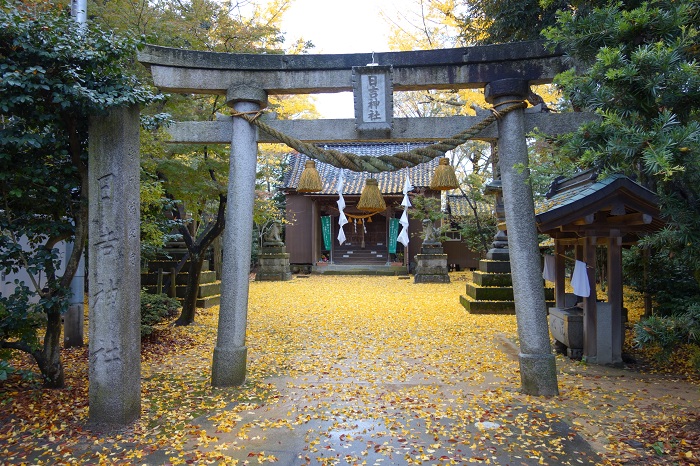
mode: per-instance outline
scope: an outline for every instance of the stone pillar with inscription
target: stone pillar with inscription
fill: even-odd
[[[551,348],[537,234],[532,189],[529,182],[528,157],[523,109],[516,109],[503,116],[498,123],[498,150],[504,202],[505,218],[508,228],[508,246],[520,348],[519,357],[522,389],[525,394],[546,396],[558,394],[555,360]],[[510,104],[514,101],[524,101],[529,92],[528,82],[520,79],[503,79],[487,84],[485,92],[486,100],[498,109],[499,104]]]
[[[113,109],[105,116],[95,116],[90,119],[89,134],[89,340],[89,422],[96,424],[126,425],[140,416],[140,273],[139,108],[135,107]]]
[[[212,368],[212,385],[218,387],[236,386],[244,383],[246,374],[247,357],[246,334],[251,248],[257,155],[257,128],[241,117],[236,117],[236,113],[254,113],[267,105],[267,96],[264,90],[242,85],[229,88],[227,94],[227,104],[233,108],[234,112],[228,187],[228,199],[224,235],[221,302],[216,346],[214,350]]]

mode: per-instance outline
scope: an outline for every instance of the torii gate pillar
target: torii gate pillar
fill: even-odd
[[[540,258],[532,192],[529,175],[524,113],[522,109],[517,109],[505,115],[498,123],[498,150],[503,192],[517,324],[520,347],[519,357],[522,391],[530,395],[558,395],[555,358],[551,350],[547,320],[547,313],[540,264]],[[528,82],[521,79],[504,79],[489,83],[485,90],[486,101],[495,106],[525,100],[529,90]]]
[[[216,346],[213,353],[212,374],[212,385],[216,387],[236,386],[245,383],[247,360],[246,334],[250,264],[258,136],[257,128],[241,117],[236,117],[234,112],[227,199],[226,222],[224,233],[224,247],[222,274],[222,283],[226,284],[222,291]],[[238,113],[256,112],[267,105],[267,93],[263,90],[242,85],[229,88],[227,92],[227,103]]]

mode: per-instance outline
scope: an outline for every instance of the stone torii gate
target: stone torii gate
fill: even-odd
[[[532,84],[549,83],[564,67],[561,53],[546,51],[539,41],[501,45],[440,50],[334,55],[264,55],[213,53],[148,46],[139,54],[139,61],[150,67],[156,87],[168,92],[224,95],[235,116],[213,122],[178,123],[171,130],[172,142],[231,143],[229,185],[230,201],[227,207],[222,292],[217,341],[213,357],[212,384],[216,386],[240,385],[245,381],[247,359],[246,334],[248,298],[248,268],[258,142],[278,142],[268,134],[258,130],[245,116],[266,107],[268,95],[327,93],[353,90],[353,70],[371,63],[392,67],[393,90],[484,88],[486,100],[494,106],[525,102]],[[90,347],[90,421],[125,424],[138,417],[140,406],[138,327],[138,112],[130,108],[91,121],[90,193],[96,193],[90,205],[90,272],[91,286]],[[525,134],[536,127],[549,134],[572,131],[591,116],[582,114],[527,113],[518,107],[472,137],[498,142],[520,349],[519,354],[522,388],[526,394],[551,395],[558,393],[555,362],[550,345],[531,188],[527,180],[528,157]],[[443,140],[484,120],[483,116],[394,119],[387,130],[362,132],[354,120],[323,120],[265,121],[273,129],[305,142]],[[119,215],[123,199],[129,199],[126,215]]]

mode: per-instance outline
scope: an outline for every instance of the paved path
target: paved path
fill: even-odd
[[[297,465],[392,465],[425,464],[575,465],[618,464],[618,460],[644,458],[643,452],[619,441],[628,427],[656,410],[671,411],[699,406],[697,386],[674,384],[683,390],[672,392],[667,381],[657,377],[659,391],[649,392],[655,378],[630,371],[585,365],[558,356],[560,396],[549,398],[520,395],[513,316],[475,316],[467,314],[454,297],[463,291],[463,283],[421,286],[421,293],[413,293],[414,285],[390,278],[365,281],[350,277],[330,281],[327,276],[284,284],[256,284],[252,289],[255,299],[251,311],[251,365],[274,361],[284,369],[265,379],[274,397],[233,404],[193,420],[201,435],[184,446],[184,450],[201,455],[223,454],[229,463]],[[168,452],[155,452],[146,458],[146,464],[168,464]],[[260,343],[266,339],[287,342],[278,347]],[[286,293],[294,293],[295,299],[285,299]]]
[[[546,412],[531,413],[526,406],[504,406],[494,404],[493,409],[504,414],[512,423],[455,417],[474,391],[488,390],[488,386],[394,383],[359,383],[355,381],[331,381],[320,378],[303,380],[280,378],[271,381],[279,391],[279,398],[271,405],[239,410],[240,406],[231,406],[217,415],[204,415],[194,421],[214,439],[205,449],[212,452],[224,448],[227,456],[243,463],[256,464],[268,460],[280,465],[363,464],[376,465],[485,463],[506,465],[573,464],[593,465],[601,462],[592,448],[563,421],[555,419],[550,421]],[[149,464],[166,464],[169,456],[160,451],[147,458]],[[233,424],[235,420],[235,425],[230,432],[221,432],[221,426]],[[490,406],[484,406],[483,411],[488,418]],[[531,420],[523,423],[522,416]],[[196,448],[202,449],[201,443],[197,443]]]

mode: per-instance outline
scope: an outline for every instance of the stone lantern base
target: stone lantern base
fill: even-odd
[[[450,278],[448,272],[447,254],[444,255],[442,245],[437,245],[421,246],[421,253],[415,256],[417,265],[414,279],[414,283],[450,283]]]
[[[290,254],[286,252],[286,246],[263,246],[259,258],[259,269],[256,275],[255,281],[287,281],[292,279],[290,268],[289,258]]]

